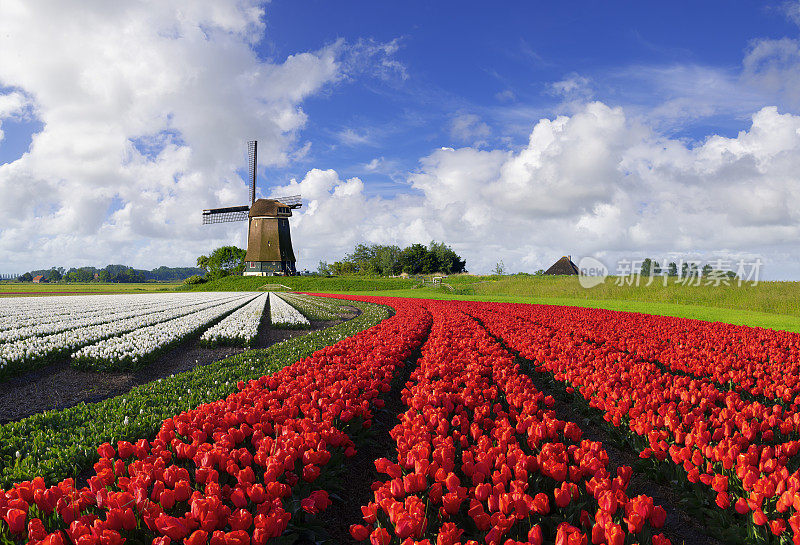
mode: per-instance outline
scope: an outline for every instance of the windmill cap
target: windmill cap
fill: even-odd
[[[280,207],[287,208],[288,212],[288,215],[291,215],[291,211],[288,205],[277,200],[271,199],[257,199],[250,208],[249,217],[270,216],[277,216],[279,213],[278,208]],[[286,215],[287,212],[280,212],[281,215]]]

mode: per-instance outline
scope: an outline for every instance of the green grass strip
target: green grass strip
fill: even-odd
[[[106,441],[133,440],[152,437],[165,419],[208,402],[224,398],[235,391],[237,382],[251,380],[276,371],[320,349],[375,325],[390,315],[389,308],[369,303],[342,301],[338,304],[356,306],[363,311],[360,316],[332,327],[287,340],[265,349],[248,351],[190,371],[135,387],[128,393],[91,404],[81,404],[61,411],[47,411],[0,427],[0,487],[8,488],[12,483],[42,476],[50,485],[68,477],[75,477],[93,465],[98,458],[96,447]]]

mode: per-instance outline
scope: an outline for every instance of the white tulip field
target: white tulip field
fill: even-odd
[[[308,320],[288,303],[269,294],[253,292],[204,292],[197,293],[139,294],[0,299],[0,379],[12,374],[46,365],[54,360],[70,357],[74,367],[101,369],[122,369],[139,367],[151,357],[187,338],[204,331],[203,344],[223,344],[248,345],[256,335],[269,297],[272,321],[280,327],[308,327]]]
[[[270,319],[273,327],[294,328],[309,327],[310,323],[308,319],[294,307],[273,292],[269,292],[269,297]]]
[[[244,306],[234,312],[216,325],[207,330],[201,337],[201,343],[208,346],[214,346],[220,344],[249,346],[257,335],[269,296],[265,293],[257,297]]]

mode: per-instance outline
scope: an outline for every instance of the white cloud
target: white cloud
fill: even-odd
[[[400,40],[396,39],[389,42],[379,42],[373,39],[366,39],[362,38],[347,47],[342,61],[345,73],[351,76],[358,75],[368,75],[387,82],[398,80],[402,81],[408,79],[407,66],[396,59],[395,54],[401,49]]]
[[[450,128],[450,133],[451,137],[460,142],[469,142],[476,147],[486,142],[483,140],[491,134],[491,129],[486,123],[481,121],[480,117],[474,114],[461,112],[452,118]]]
[[[751,43],[743,61],[743,71],[742,76],[744,81],[778,95],[795,107],[800,105],[800,41],[788,38],[776,39],[769,39],[756,40]]]
[[[344,76],[339,59],[347,45],[340,41],[314,52],[299,52],[277,61],[260,60],[252,48],[265,32],[263,9],[253,0],[222,3],[209,0],[196,2],[74,3],[8,0],[0,3],[0,88],[19,90],[0,95],[0,120],[30,106],[44,128],[33,136],[29,152],[13,162],[0,165],[0,269],[13,269],[56,264],[123,262],[141,266],[188,263],[214,243],[242,239],[240,225],[204,227],[199,224],[201,208],[240,204],[247,194],[236,170],[245,164],[244,144],[247,139],[258,138],[260,163],[282,165],[308,151],[310,143],[297,147],[297,135],[307,122],[301,101]]]
[[[335,135],[338,141],[344,145],[349,146],[374,145],[373,139],[367,131],[360,133],[352,128],[346,128],[336,133]]]
[[[495,94],[496,99],[501,102],[511,102],[516,100],[516,96],[514,92],[510,89],[506,89]]]
[[[563,79],[549,84],[548,91],[551,94],[565,97],[569,99],[587,99],[591,97],[593,93],[591,86],[591,80],[576,73],[571,73]]]
[[[793,205],[800,197],[800,116],[779,113],[776,108],[765,108],[753,115],[751,127],[734,138],[714,136],[693,148],[629,119],[623,110],[595,102],[573,115],[541,120],[533,127],[527,147],[519,151],[443,148],[420,160],[420,169],[408,178],[419,194],[399,196],[395,199],[365,198],[361,179],[341,180],[334,171],[311,170],[304,179],[280,190],[302,193],[310,199],[293,220],[293,236],[304,266],[313,268],[318,260],[340,259],[356,242],[407,244],[435,239],[448,242],[466,259],[472,271],[488,271],[501,258],[510,270],[531,270],[548,265],[562,255],[598,255],[613,260],[620,257],[634,258],[646,255],[762,256],[768,276],[783,277],[800,273],[795,261],[786,259],[800,234],[800,211]]]
[[[800,1],[794,0],[785,2],[782,7],[785,14],[789,19],[799,26],[800,26]]]

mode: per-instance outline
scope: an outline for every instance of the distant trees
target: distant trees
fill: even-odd
[[[663,269],[659,262],[649,258],[645,258],[641,263],[641,267],[639,274],[644,277],[657,276],[677,277],[689,279],[705,278],[713,276],[731,278],[737,276],[734,272],[721,265],[722,261],[718,261],[716,267],[711,263],[706,263],[700,266],[701,262],[697,261],[681,261],[680,268],[676,262],[671,262]]]
[[[670,262],[668,267],[668,271],[667,275],[672,277],[677,276],[678,276],[678,272],[677,265],[675,262]]]
[[[402,273],[413,274],[431,274],[436,273],[453,274],[465,271],[466,262],[444,243],[432,241],[427,247],[422,244],[414,244],[403,249],[396,245],[358,244],[353,251],[342,260],[331,263],[321,261],[317,271],[321,274],[345,275],[350,274],[379,275],[388,276]]]
[[[66,270],[62,267],[30,271],[18,277],[19,281],[31,281],[35,277],[41,275],[47,282],[78,282],[82,283],[89,282],[140,283],[150,281],[181,281],[188,277],[201,272],[199,269],[191,267],[172,267],[161,266],[151,271],[136,269],[129,266],[117,264],[112,264],[100,269],[89,266],[85,267],[73,268]]]

